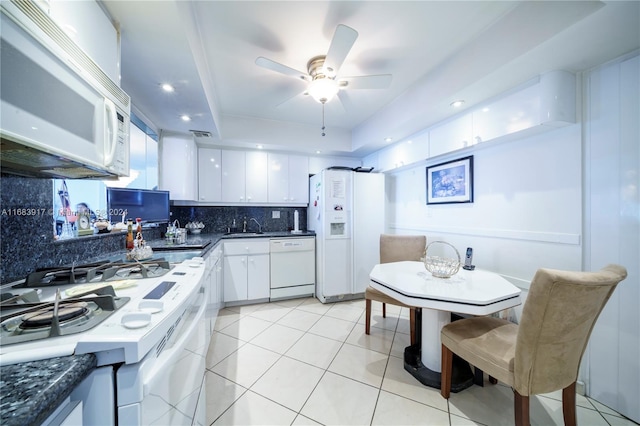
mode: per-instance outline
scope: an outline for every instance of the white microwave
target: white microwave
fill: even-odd
[[[86,53],[79,48],[34,1],[8,0],[0,3],[1,18],[0,49],[2,66],[0,92],[0,127],[2,171],[28,176],[70,178],[115,178],[129,175],[129,143],[130,97],[114,83]]]

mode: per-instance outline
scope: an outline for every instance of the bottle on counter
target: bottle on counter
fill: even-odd
[[[136,218],[137,227],[136,230],[136,238],[138,238],[138,234],[140,234],[141,236],[142,230],[141,218]]]
[[[128,220],[127,230],[126,243],[126,249],[129,250],[133,250],[134,246],[133,229],[133,225],[131,220]]]

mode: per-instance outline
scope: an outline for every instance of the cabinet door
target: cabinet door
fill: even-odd
[[[221,167],[222,171],[221,175],[222,181],[221,197],[223,202],[229,202],[234,203],[241,202],[245,202],[245,182],[246,178],[245,165],[245,153],[242,151],[222,150],[221,154],[222,162]]]
[[[247,256],[247,270],[248,274],[247,278],[248,292],[248,300],[269,298],[270,294],[270,282],[269,259],[269,254],[262,254],[260,255],[253,255]]]
[[[67,32],[73,40],[111,79],[114,83],[120,86],[120,50],[118,33],[111,20],[97,1],[46,1],[50,16],[63,30]],[[68,30],[73,27],[73,31]]]
[[[268,201],[271,203],[284,203],[288,202],[289,196],[289,156],[282,154],[278,154],[268,153]]]
[[[446,123],[431,130],[429,136],[429,156],[432,157],[454,151],[472,145],[472,118],[471,114],[467,114]]]
[[[289,197],[288,201],[292,203],[301,203],[305,204],[309,202],[309,164],[308,157],[291,155],[289,158],[289,177],[288,181],[289,191]]]
[[[221,201],[222,195],[222,185],[221,154],[221,149],[199,148],[198,153],[198,187],[199,201]]]
[[[261,152],[246,152],[246,177],[245,198],[246,202],[252,203],[259,202],[268,202],[268,162],[267,153]]]
[[[224,258],[224,301],[229,302],[247,300],[248,296],[247,289],[247,256],[228,256]]]
[[[166,190],[170,191],[171,200],[196,200],[197,184],[197,147],[192,137],[168,135],[161,138],[160,145],[161,148],[160,189]]]

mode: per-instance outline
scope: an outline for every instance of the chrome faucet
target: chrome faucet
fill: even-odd
[[[258,228],[258,233],[262,233],[261,226],[259,222],[254,218],[253,217],[249,219],[251,220],[249,221],[254,221],[258,226],[259,230]]]

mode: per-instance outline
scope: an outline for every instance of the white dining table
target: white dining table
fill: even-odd
[[[489,315],[521,304],[520,290],[499,274],[481,269],[470,270],[460,269],[458,273],[449,278],[437,278],[427,271],[423,262],[411,261],[376,264],[370,274],[370,285],[383,293],[408,305],[421,308],[420,335],[416,336],[420,343],[420,361],[428,371],[420,373],[419,380],[425,384],[439,388],[441,367],[441,347],[440,332],[443,326],[451,322],[451,313],[475,316]]]

